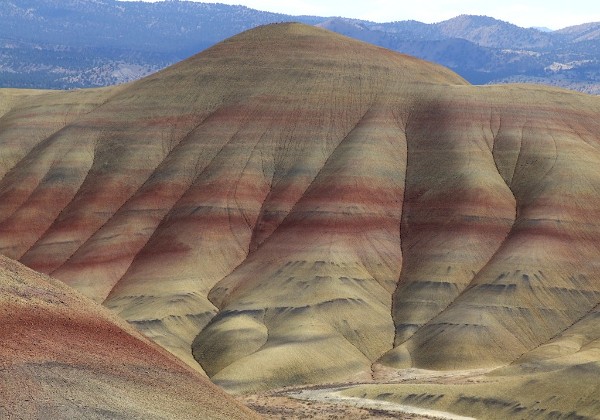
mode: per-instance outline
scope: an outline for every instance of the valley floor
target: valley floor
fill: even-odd
[[[241,402],[268,419],[325,419],[332,420],[352,418],[357,419],[408,419],[415,420],[420,419],[464,420],[473,418],[458,415],[453,413],[375,399],[345,396],[341,392],[363,385],[422,384],[449,385],[481,383],[490,380],[482,376],[490,370],[471,370],[442,372],[417,369],[407,369],[396,371],[391,370],[377,372],[374,382],[362,383],[354,382],[316,386],[309,386],[288,388],[257,394],[246,395],[238,397]]]

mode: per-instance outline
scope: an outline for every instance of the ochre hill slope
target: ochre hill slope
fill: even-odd
[[[39,94],[8,93],[1,97],[0,138],[0,158],[7,149],[5,176],[0,182],[0,243],[3,253],[62,280],[108,306],[188,364],[203,369],[216,382],[235,392],[288,385],[371,377],[373,362],[395,367],[446,369],[503,366],[563,335],[589,317],[600,301],[600,231],[597,223],[600,204],[600,98],[549,88],[513,85],[476,87],[444,68],[301,24],[282,24],[263,27],[240,34],[188,60],[138,82],[106,90]]]
[[[525,354],[510,365],[480,376],[473,372],[453,372],[458,377],[466,375],[467,379],[452,379],[452,373],[445,376],[440,375],[438,381],[414,380],[407,384],[372,384],[352,386],[342,391],[343,395],[371,400],[391,402],[428,409],[447,411],[454,414],[489,419],[524,418],[561,418],[596,419],[600,411],[600,330],[597,325],[600,320],[600,306],[596,306],[591,312],[555,338]],[[427,378],[427,373],[422,377]]]
[[[244,419],[256,417],[253,413],[235,402],[232,398],[182,362],[141,335],[119,317],[58,281],[35,272],[14,261],[0,256],[0,417],[4,419],[21,418],[137,418],[141,419],[178,418]]]

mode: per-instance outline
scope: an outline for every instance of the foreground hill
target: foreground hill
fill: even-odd
[[[2,385],[0,389],[0,417],[5,419],[18,418],[179,418],[244,419],[254,417],[253,413],[236,403],[222,391],[179,361],[146,339],[109,311],[85,298],[60,282],[39,274],[5,257],[0,257],[0,377]]]
[[[552,371],[566,364],[577,371],[581,355],[592,373],[599,362],[595,351],[578,352],[572,343],[584,333],[591,344],[599,331],[592,318],[600,301],[600,231],[597,223],[600,195],[600,99],[558,89],[521,85],[475,87],[445,68],[301,24],[269,25],[238,35],[194,57],[133,84],[104,89],[67,92],[0,91],[0,163],[0,251],[38,271],[48,273],[107,306],[165,348],[231,391],[242,392],[301,384],[371,379],[379,369],[491,369],[541,357]],[[594,404],[600,397],[593,387],[588,397]]]

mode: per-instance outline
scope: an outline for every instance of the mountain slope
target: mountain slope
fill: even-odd
[[[557,86],[594,94],[598,94],[598,49],[594,29],[598,25],[588,24],[551,32],[544,32],[531,28],[523,28],[486,16],[463,15],[430,25],[411,21],[402,22],[377,23],[340,18],[334,18],[323,21],[318,26],[365,41],[447,66],[474,84],[483,84],[525,82]]]
[[[0,3],[0,17],[4,23],[0,29],[0,70],[2,87],[67,89],[110,85],[136,80],[192,55],[240,32],[262,24],[293,20],[287,15],[259,11],[240,6],[190,1],[165,1],[153,2],[106,0],[8,0]],[[304,23],[317,23],[321,18],[302,17]]]
[[[93,303],[60,282],[37,273],[4,257],[0,257],[0,379],[0,415],[4,418],[97,418],[116,417],[139,418],[187,418],[194,417],[224,419],[254,417],[253,413],[239,405],[223,392],[179,361],[146,339],[109,311]]]
[[[313,27],[297,24],[276,24],[242,33],[192,58],[132,84],[106,89],[61,93],[8,91],[1,95],[0,157],[7,162],[0,185],[0,244],[3,253],[63,281],[110,308],[189,365],[205,371],[214,381],[232,391],[242,392],[290,385],[371,378],[374,368],[472,369],[504,366],[578,328],[600,303],[598,206],[600,173],[598,98],[557,89],[522,85],[475,87],[447,69]]]
[[[556,31],[548,31],[521,27],[486,16],[461,15],[446,21],[430,24],[412,21],[378,23],[353,19],[307,16],[293,16],[260,11],[238,6],[190,1],[161,1],[155,2],[104,0],[6,0],[0,4],[0,19],[5,23],[0,28],[0,86],[7,87],[64,89],[112,85],[139,79],[236,34],[263,24],[292,21],[315,25],[364,41],[447,66],[474,84],[525,82],[548,84],[596,94],[600,92],[598,24],[591,23]]]
[[[543,48],[545,49],[550,47],[558,41],[551,34],[534,29],[521,28],[513,24],[485,16],[461,15],[454,18],[435,24],[436,29],[443,35],[450,38],[458,38],[467,40],[484,47],[517,49],[522,48],[528,49]]]

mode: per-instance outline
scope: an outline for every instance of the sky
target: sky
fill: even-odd
[[[556,29],[583,23],[600,21],[600,1],[596,0],[423,0],[419,1],[377,0],[360,1],[346,0],[231,0],[203,1],[212,3],[239,4],[255,9],[297,15],[340,16],[380,22],[386,22],[412,19],[428,23],[439,22],[463,14],[485,15],[513,23],[523,27],[545,27]]]

